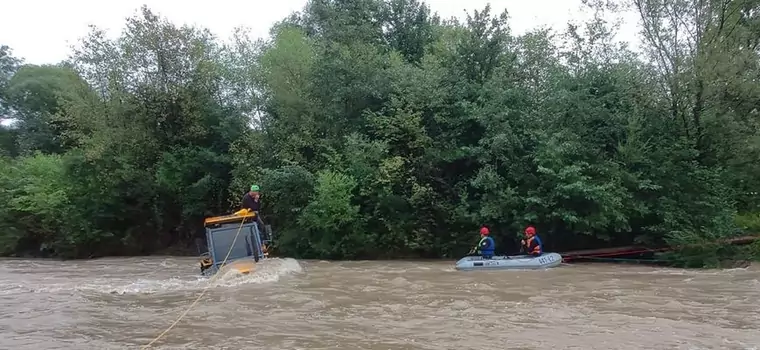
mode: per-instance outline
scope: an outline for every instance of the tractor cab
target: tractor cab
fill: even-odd
[[[200,254],[200,266],[201,274],[207,276],[215,274],[224,266],[229,266],[236,269],[245,274],[252,271],[255,263],[268,257],[268,251],[271,241],[271,229],[268,225],[264,227],[266,234],[260,231],[256,212],[243,211],[230,215],[206,218],[204,222],[207,252]]]

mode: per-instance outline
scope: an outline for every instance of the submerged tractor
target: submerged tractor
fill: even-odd
[[[268,258],[272,239],[271,228],[268,224],[260,227],[256,212],[242,210],[231,215],[206,218],[204,222],[207,251],[200,255],[200,270],[202,275],[207,276],[213,275],[224,269],[225,271],[234,270],[242,274],[248,274],[254,271],[256,262]]]

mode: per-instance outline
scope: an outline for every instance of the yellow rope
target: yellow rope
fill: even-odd
[[[145,349],[149,348],[153,344],[160,339],[167,333],[177,325],[187,314],[199,301],[205,294],[208,289],[213,283],[218,276],[221,275],[221,269],[225,264],[231,253],[234,247],[236,241],[241,231],[246,218],[244,217],[241,222],[236,234],[228,251],[225,257],[216,274],[211,278],[209,282],[204,288],[199,296],[195,300],[173,323],[165,330],[150,342],[140,349]]]

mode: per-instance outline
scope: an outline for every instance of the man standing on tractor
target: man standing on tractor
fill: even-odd
[[[247,209],[256,213],[258,218],[258,213],[260,210],[260,200],[259,185],[252,185],[249,192],[245,194],[242,200],[242,206],[241,204],[242,209]]]
[[[261,206],[260,197],[260,189],[258,185],[255,184],[250,186],[250,191],[245,194],[242,199],[242,203],[241,207],[255,213],[255,215],[259,229],[261,241],[262,241],[262,248],[266,254],[268,244],[268,240],[265,233],[265,224],[261,218],[260,211]]]

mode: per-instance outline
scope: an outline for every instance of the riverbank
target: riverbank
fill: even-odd
[[[673,248],[649,248],[638,246],[633,246],[561,252],[565,263],[629,264],[679,268],[702,269],[716,269],[745,268],[760,261],[760,237],[756,236],[739,237],[730,243],[741,243],[718,246],[711,250],[701,252],[701,257],[693,252],[666,251]],[[93,259],[122,257],[127,258],[152,257],[198,257],[198,251],[196,247],[188,244],[176,244],[155,251],[149,254],[94,256],[77,259],[68,259],[42,254],[29,253],[6,257],[20,259],[89,260]],[[411,255],[404,256],[392,256],[358,259],[316,259],[326,261],[394,261],[417,262],[454,261],[461,257],[447,257],[427,258]],[[278,256],[276,250],[272,256]]]

